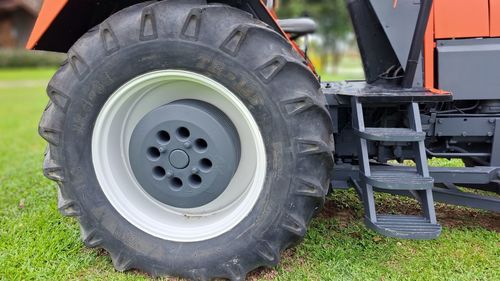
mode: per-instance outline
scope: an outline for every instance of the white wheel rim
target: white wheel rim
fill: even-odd
[[[264,142],[257,124],[250,112],[238,97],[221,84],[205,76],[191,72],[178,70],[165,70],[147,73],[132,79],[111,95],[103,107],[95,123],[92,138],[92,159],[97,179],[105,195],[114,208],[128,221],[139,229],[156,237],[171,241],[184,242],[193,242],[211,239],[229,231],[247,217],[258,199],[264,184],[266,172],[266,158]],[[134,128],[147,113],[165,104],[184,99],[191,99],[203,101],[214,105],[226,114],[236,127],[241,140],[241,154],[240,163],[231,181],[226,189],[218,198],[203,206],[190,209],[181,209],[166,205],[156,200],[143,190],[133,174],[129,160],[129,143]]]

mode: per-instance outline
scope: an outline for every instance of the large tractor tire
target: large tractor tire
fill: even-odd
[[[302,240],[312,216],[323,204],[333,163],[332,156],[333,145],[330,119],[318,81],[286,39],[243,11],[220,4],[209,5],[201,0],[174,0],[139,4],[120,11],[82,37],[68,52],[68,59],[48,85],[49,103],[40,122],[39,132],[48,143],[44,169],[45,175],[59,184],[59,209],[64,215],[77,217],[81,225],[81,237],[86,246],[102,248],[109,252],[116,270],[140,269],[154,276],[166,275],[205,280],[215,278],[244,279],[249,271],[262,266],[275,266],[280,260],[280,252]]]

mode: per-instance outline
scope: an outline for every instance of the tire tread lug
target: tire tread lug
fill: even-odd
[[[87,228],[81,227],[81,238],[85,245],[90,248],[94,248],[98,247],[102,244],[103,240],[99,235],[96,229],[89,230],[85,229]]]
[[[193,8],[189,13],[186,18],[186,20],[182,28],[181,35],[182,38],[193,41],[197,41],[199,36],[200,28],[201,24],[202,10],[201,8]]]
[[[258,68],[257,71],[258,74],[264,82],[269,83],[285,66],[287,62],[286,59],[282,56],[277,56]]]
[[[102,23],[100,31],[100,35],[102,43],[107,55],[109,55],[119,50],[120,49],[120,45],[118,39],[116,35],[109,24],[107,23]]]
[[[89,66],[77,52],[73,49],[68,52],[68,59],[69,63],[75,74],[80,81],[84,79],[90,72],[90,68]]]
[[[44,158],[43,168],[44,174],[44,176],[56,182],[63,182],[64,180],[64,170],[61,166],[56,163],[54,159],[52,159],[51,155],[50,150],[47,150],[47,152]]]
[[[79,204],[72,200],[64,198],[63,194],[60,187],[58,190],[58,209],[63,216],[74,217],[80,217],[81,215],[81,209],[79,205]]]
[[[231,33],[224,41],[221,46],[221,50],[233,56],[237,55],[246,37],[248,32],[248,28],[243,25],[241,25],[234,29]]]
[[[111,251],[110,253],[114,268],[118,271],[120,272],[124,272],[131,269],[133,263],[133,259],[131,258],[122,251],[115,254]]]
[[[291,233],[292,233],[300,238],[303,238],[306,233],[307,226],[298,216],[291,214],[286,214],[282,220],[281,225],[282,228]]]
[[[262,258],[270,265],[273,266],[279,263],[279,256],[278,252],[274,249],[272,247],[267,240],[261,240],[257,242],[255,249],[256,253]]]
[[[155,14],[154,9],[150,6],[146,6],[143,10],[141,17],[140,37],[140,41],[147,41],[157,39],[158,37],[157,23]]]
[[[70,99],[67,95],[56,89],[56,88],[49,84],[47,88],[47,92],[48,96],[54,105],[58,107],[65,113],[67,109],[70,104]]]
[[[295,191],[294,189],[294,194],[301,196],[304,196],[316,198],[323,198],[325,197],[325,193],[324,189],[319,181],[315,179],[307,179],[303,177],[295,177],[294,182],[296,186]]]

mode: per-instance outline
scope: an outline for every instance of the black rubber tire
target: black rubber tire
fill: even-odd
[[[63,215],[77,217],[81,225],[81,236],[86,246],[103,248],[109,252],[116,270],[140,269],[154,276],[168,275],[200,280],[219,278],[243,280],[249,271],[262,266],[275,266],[279,261],[281,251],[295,244],[302,239],[313,213],[323,205],[333,164],[333,140],[330,117],[325,107],[325,100],[316,77],[309,71],[302,59],[284,38],[245,12],[220,4],[208,5],[204,0],[174,0],[139,4],[118,12],[83,36],[68,52],[68,59],[49,83],[48,92],[50,99],[39,126],[39,133],[49,143],[44,164],[44,174],[59,185],[59,209]],[[115,90],[134,77],[157,69],[184,69],[205,75],[223,84],[240,98],[255,118],[265,142],[268,168],[263,191],[253,210],[242,222],[231,230],[215,238],[195,243],[181,243],[163,240],[142,232],[119,215],[106,198],[99,185],[92,165],[91,144],[93,125],[104,103]]]

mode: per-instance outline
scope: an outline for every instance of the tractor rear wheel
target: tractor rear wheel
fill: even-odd
[[[48,85],[49,103],[40,122],[39,133],[49,143],[44,165],[45,175],[59,184],[59,208],[63,215],[78,217],[81,227],[81,236],[86,246],[103,248],[109,252],[116,270],[139,269],[155,276],[166,275],[197,279],[227,278],[242,281],[248,272],[258,267],[277,265],[282,251],[302,239],[312,216],[323,204],[333,163],[332,156],[333,145],[330,118],[317,80],[285,39],[245,12],[220,4],[209,5],[201,0],[184,1],[174,0],[139,4],[118,12],[83,36],[68,52],[68,59]]]

